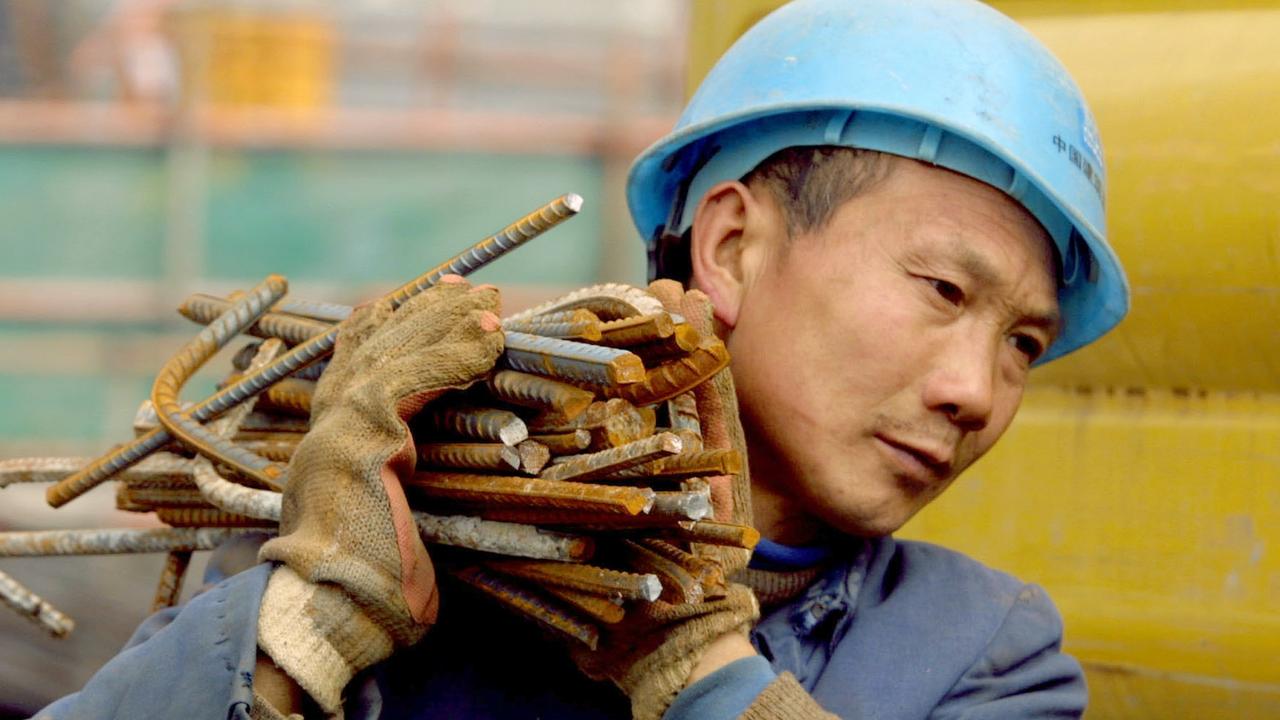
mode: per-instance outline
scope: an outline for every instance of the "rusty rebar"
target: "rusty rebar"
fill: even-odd
[[[573,194],[568,194],[555,200],[383,297],[395,307],[433,284],[446,274],[465,275],[485,265],[578,212],[583,199]],[[297,346],[261,371],[250,374],[195,406],[189,416],[196,422],[204,422],[214,418],[231,407],[332,352],[341,324],[322,335]],[[171,439],[167,431],[155,430],[98,459],[85,468],[50,487],[45,497],[51,506],[58,507],[82,494],[119,471],[135,463]]]
[[[288,300],[278,304],[275,309],[280,312],[326,322],[335,323],[346,320],[354,309],[350,306],[335,303],[303,300]]]
[[[429,467],[486,470],[505,472],[520,469],[521,457],[517,448],[503,443],[422,443],[417,446],[419,463]]]
[[[681,519],[646,513],[632,515],[599,512],[587,509],[536,507],[524,507],[512,505],[490,505],[477,507],[468,511],[490,520],[553,527],[565,530],[600,532],[626,531],[645,529],[658,529],[677,526]]]
[[[235,536],[249,532],[241,529],[221,528],[150,528],[146,529],[103,529],[0,532],[0,557],[23,557],[119,554],[167,552],[174,550],[208,550]]]
[[[453,405],[445,406],[430,406],[420,416],[432,430],[462,437],[503,443],[514,446],[528,438],[528,429],[523,420],[512,412],[500,409]]]
[[[659,534],[681,541],[748,549],[753,549],[759,541],[760,533],[750,526],[706,520],[692,522],[684,522],[662,529]]]
[[[701,603],[704,597],[704,590],[698,579],[683,566],[648,547],[632,540],[624,540],[622,544],[631,566],[636,570],[657,575],[663,587],[661,599],[673,603]]]
[[[618,471],[658,459],[679,454],[682,448],[682,441],[674,434],[662,433],[618,447],[593,453],[556,458],[551,466],[543,470],[539,477],[548,480],[574,480],[581,482],[608,476]]]
[[[695,396],[691,393],[682,393],[667,400],[665,404],[669,423],[673,429],[690,431],[700,437],[702,432],[699,413]]]
[[[701,520],[712,515],[712,506],[711,495],[709,485],[696,490],[666,491],[658,491],[655,495],[655,503],[649,514],[659,517],[671,517],[683,520]]]
[[[0,460],[0,488],[19,483],[46,483],[57,482],[89,464],[94,458],[78,457],[39,457],[35,458],[17,458]],[[189,475],[189,459],[167,453],[158,453],[128,471],[121,479],[134,482],[161,479],[172,482]]]
[[[634,541],[638,544],[680,565],[694,577],[707,595],[714,593],[718,594],[722,592],[726,583],[723,567],[716,561],[708,557],[703,557],[679,547],[665,540],[658,538],[642,538]]]
[[[498,574],[479,567],[470,567],[451,571],[458,578],[510,608],[552,630],[582,643],[594,651],[599,641],[599,630],[591,623],[582,619],[555,600]]]
[[[717,338],[706,338],[694,352],[684,357],[664,363],[647,371],[641,382],[618,386],[600,385],[600,392],[606,396],[626,399],[636,405],[646,405],[659,402],[688,391],[704,382],[728,365],[730,359],[726,346]]]
[[[654,429],[653,418],[645,414],[625,400],[615,398],[604,402],[594,402],[581,414],[571,419],[567,419],[558,413],[543,413],[531,419],[528,424],[533,433],[564,433],[580,429],[587,430],[590,434],[589,448],[595,450],[621,446],[648,436]]]
[[[546,446],[533,440],[525,440],[517,445],[521,471],[531,475],[537,475],[549,462],[551,454]]]
[[[627,347],[660,341],[674,334],[675,324],[668,313],[661,312],[612,321],[602,324],[600,328],[602,336],[598,344],[614,347]]]
[[[254,323],[243,330],[245,334],[261,338],[278,338],[291,345],[301,344],[318,335],[322,335],[332,327],[332,323],[276,312],[264,312]],[[207,325],[232,306],[233,301],[202,293],[194,293],[187,297],[179,308],[179,313],[192,322]]]
[[[281,380],[267,389],[264,393],[258,396],[259,406],[263,409],[309,419],[311,413],[312,401],[316,384],[315,381],[301,379],[294,377],[290,377]]]
[[[278,525],[278,521],[266,520],[228,512],[214,507],[156,507],[152,509],[157,519],[174,528],[273,528]]]
[[[581,612],[593,620],[607,624],[616,624],[625,618],[625,610],[620,601],[615,601],[611,599],[568,588],[545,584],[540,587],[545,592],[563,601],[576,610]]]
[[[440,516],[415,511],[414,518],[424,543],[446,545],[502,555],[537,559],[581,562],[591,558],[595,549],[595,541],[591,537],[544,530],[528,525],[493,521],[467,516]]]
[[[654,492],[646,488],[606,486],[537,478],[430,472],[419,472],[411,476],[405,483],[406,490],[433,499],[495,506],[538,507],[589,511],[627,515],[635,515],[647,511],[652,505]]]
[[[55,638],[63,638],[75,628],[74,620],[4,572],[0,572],[0,601],[39,626]]]
[[[656,478],[670,480],[721,475],[736,475],[742,472],[742,458],[736,450],[725,448],[690,452],[684,452],[679,455],[632,468],[617,471],[607,479],[612,480],[638,480],[646,478]]]
[[[509,560],[491,560],[487,566],[502,573],[541,584],[556,585],[611,599],[652,601],[658,599],[664,587],[656,574],[631,572],[590,565],[543,561]]]
[[[625,350],[559,339],[508,331],[504,333],[505,347],[501,362],[514,369],[559,379],[584,382],[604,386],[621,386],[642,381],[646,376],[644,367],[639,357]]]
[[[513,315],[508,320],[518,321],[554,313],[582,309],[589,310],[603,320],[612,320],[647,314],[655,314],[664,310],[662,302],[645,290],[626,285],[609,283],[586,287]]]
[[[210,504],[201,493],[198,487],[193,484],[182,486],[154,486],[121,484],[118,489],[118,509],[170,507],[171,508],[193,508],[208,507]]]
[[[151,608],[151,612],[176,605],[180,597],[184,579],[193,553],[188,550],[177,550],[168,552]]]
[[[236,474],[251,478],[256,482],[277,489],[282,489],[284,470],[279,465],[255,455],[207,430],[202,424],[182,414],[179,398],[182,387],[189,377],[233,337],[255,320],[287,292],[287,284],[282,276],[272,275],[209,323],[200,333],[162,367],[153,385],[151,399],[158,417],[168,434],[190,450],[232,469]]]
[[[494,374],[487,383],[488,390],[498,399],[509,404],[557,413],[568,421],[575,418],[587,409],[595,398],[594,393],[579,387],[541,376],[512,370],[503,370]]]
[[[504,320],[502,324],[504,330],[520,332],[549,337],[596,342],[602,338],[601,320],[589,311],[581,309],[520,320]]]
[[[647,367],[659,364],[686,356],[696,350],[703,340],[703,336],[693,326],[685,323],[675,325],[672,335],[666,338],[647,343],[629,346],[628,350],[641,357]]]
[[[268,490],[250,488],[229,481],[221,476],[207,459],[201,457],[193,465],[193,478],[203,499],[215,507],[230,514],[266,521],[277,522],[281,519],[282,494]]]
[[[591,442],[591,432],[581,429],[575,429],[568,432],[530,435],[530,441],[535,441],[545,446],[554,455],[560,455],[575,454],[587,448]]]

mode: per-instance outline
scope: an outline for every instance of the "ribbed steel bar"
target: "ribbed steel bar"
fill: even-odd
[[[17,458],[0,460],[0,488],[17,483],[37,483],[56,482],[89,464],[94,458],[80,457],[49,457],[45,458]],[[174,482],[189,476],[189,459],[168,453],[157,453],[130,469],[120,479],[126,482],[145,482],[149,481]]]
[[[516,446],[519,458],[521,472],[536,476],[549,462],[551,453],[545,445],[532,440],[525,440]]]
[[[599,630],[592,624],[579,618],[574,612],[560,606],[559,602],[544,596],[531,588],[525,587],[496,573],[477,567],[472,567],[453,571],[457,577],[503,604],[532,619],[552,630],[584,644],[595,651],[599,638]]]
[[[694,521],[701,520],[710,516],[712,512],[712,505],[709,485],[697,490],[663,491],[656,492],[654,506],[650,511],[652,515],[660,517],[665,516]]]
[[[715,560],[697,555],[660,538],[643,538],[634,541],[660,555],[682,566],[701,584],[705,591],[720,591],[726,583],[723,567]]]
[[[232,338],[251,324],[287,292],[287,284],[283,276],[271,275],[212,321],[191,341],[162,367],[153,385],[151,400],[161,424],[172,437],[190,450],[233,469],[236,474],[251,478],[258,483],[278,489],[284,485],[283,470],[280,466],[212,433],[200,423],[182,414],[179,398],[182,387],[190,376]]]
[[[492,443],[422,443],[417,446],[419,462],[424,466],[439,468],[455,468],[509,472],[520,469],[521,459],[519,450],[515,447],[499,442]]]
[[[607,624],[616,624],[625,618],[625,610],[620,601],[616,602],[611,599],[572,589],[545,584],[540,588],[547,593],[565,602],[573,608],[583,613],[593,620]]]
[[[39,626],[55,638],[65,637],[74,629],[75,621],[7,574],[0,572],[0,601]]]
[[[493,560],[486,565],[503,573],[542,584],[557,585],[604,597],[626,600],[652,601],[658,599],[662,589],[661,581],[655,574],[637,573],[590,565],[577,565],[568,563],[524,560]]]
[[[540,316],[579,309],[585,309],[591,311],[603,320],[612,320],[641,315],[664,312],[662,302],[645,290],[622,284],[607,283],[579,289],[558,298],[510,316],[509,320],[521,321]]]
[[[467,516],[441,516],[415,511],[414,518],[424,543],[446,545],[501,555],[537,559],[579,562],[590,559],[595,549],[595,541],[592,537],[544,530],[528,525],[493,521]]]
[[[334,303],[303,300],[288,300],[278,304],[275,309],[281,312],[332,323],[340,322],[346,319],[354,309],[350,306]]]
[[[687,569],[680,564],[646,546],[631,540],[623,540],[623,545],[631,567],[639,571],[656,575],[661,582],[663,589],[661,599],[674,603],[701,603],[704,597],[704,590],[698,579]]]
[[[626,399],[636,405],[647,405],[665,400],[688,391],[704,382],[729,364],[730,358],[726,347],[717,337],[705,338],[701,345],[691,354],[649,369],[642,381],[625,385],[602,385],[601,392],[606,396]]]
[[[706,520],[692,522],[682,522],[668,528],[663,528],[659,534],[681,541],[750,549],[754,548],[760,538],[759,532],[750,526]]]
[[[548,480],[572,480],[583,482],[608,476],[617,471],[680,453],[683,444],[680,438],[671,433],[662,433],[621,446],[594,453],[556,458],[552,465],[541,472],[539,477]]]
[[[503,320],[503,329],[543,336],[596,342],[602,339],[601,320],[585,308],[576,310],[519,320]]]
[[[552,201],[456,256],[402,286],[386,296],[396,308],[406,300],[438,282],[443,275],[453,274],[465,276],[575,215],[581,209],[583,201],[578,194],[568,193]]]
[[[513,369],[560,379],[578,381],[606,386],[623,385],[642,381],[645,377],[645,369],[639,357],[627,351],[554,338],[506,331],[503,362]]]
[[[442,406],[428,408],[422,417],[432,430],[472,439],[499,442],[513,446],[528,438],[528,429],[523,420],[512,412],[500,409],[465,406]]]
[[[568,420],[572,420],[588,408],[595,396],[591,391],[539,375],[509,370],[503,370],[494,374],[487,383],[488,390],[498,399],[510,404],[556,413]]]
[[[541,434],[531,435],[529,439],[545,446],[552,455],[563,455],[579,453],[590,445],[591,439],[591,433],[583,429],[575,429],[563,433]]]
[[[180,598],[184,578],[192,556],[192,550],[176,550],[168,552],[150,611],[155,612],[161,609],[174,606]]]
[[[203,498],[215,507],[227,513],[238,516],[278,522],[281,516],[282,495],[276,492],[249,488],[229,481],[218,474],[210,460],[202,457],[193,462],[193,478]],[[260,395],[248,399],[209,424],[210,431],[222,439],[233,437],[253,410]],[[283,341],[274,338],[263,341],[247,367],[253,373],[270,364],[284,350]],[[181,521],[191,519],[173,517],[174,524],[188,524]],[[237,517],[234,522],[218,524],[235,524],[239,522]]]
[[[251,528],[270,529],[278,526],[277,521],[254,518],[243,515],[231,513],[212,507],[187,508],[181,507],[156,507],[153,511],[160,521],[175,528]]]
[[[578,212],[583,201],[580,196],[569,194],[557,199],[469,249],[395,290],[385,297],[395,306],[434,284],[446,273],[464,275],[491,262]],[[197,422],[205,422],[271,385],[332,352],[340,326],[297,346],[262,371],[251,374],[207,399],[191,410],[191,418]],[[171,439],[167,431],[155,430],[104,456],[80,471],[49,488],[45,498],[51,506],[58,507],[82,494],[119,471],[135,463]]]
[[[120,554],[164,552],[175,550],[210,550],[232,537],[250,531],[230,528],[151,528],[147,529],[97,529],[75,530],[25,531],[0,533],[0,557],[24,557]]]
[[[278,338],[291,345],[297,345],[325,332],[332,327],[332,323],[275,312],[265,312],[252,324],[244,329],[245,334],[261,338]],[[202,293],[194,293],[185,299],[178,312],[195,323],[208,324],[224,313],[233,305],[233,301]]]
[[[675,326],[671,316],[665,312],[639,316],[612,321],[603,324],[600,329],[602,334],[600,344],[613,347],[624,347],[660,341],[673,335]]]
[[[418,472],[404,483],[407,491],[434,499],[494,506],[537,507],[578,510],[625,515],[635,515],[647,511],[652,505],[654,492],[647,488],[605,486],[535,478],[432,472]]]

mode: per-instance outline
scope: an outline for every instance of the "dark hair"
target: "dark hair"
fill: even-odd
[[[769,190],[784,214],[789,239],[822,228],[842,205],[886,178],[892,169],[892,157],[877,151],[835,146],[796,146],[783,149],[769,156],[741,179],[744,184],[759,183]],[[660,239],[653,257],[653,276],[671,278],[687,283],[691,275],[690,247],[691,229],[678,239],[669,235]],[[690,202],[697,203],[700,199],[690,198]]]

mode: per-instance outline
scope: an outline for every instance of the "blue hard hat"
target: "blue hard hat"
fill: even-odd
[[[1034,37],[999,12],[974,0],[795,0],[762,19],[734,44],[707,75],[670,134],[643,152],[631,167],[626,194],[634,222],[651,247],[663,235],[679,235],[689,227],[699,198],[717,182],[740,179],[773,153],[791,146],[833,145],[875,150],[928,162],[972,177],[1007,193],[1037,218],[1055,243],[1061,260],[1059,300],[1064,323],[1061,334],[1038,362],[1045,362],[1090,343],[1115,326],[1127,312],[1129,292],[1123,269],[1107,242],[1104,205],[1105,174],[1097,128],[1080,92],[1064,68]]]

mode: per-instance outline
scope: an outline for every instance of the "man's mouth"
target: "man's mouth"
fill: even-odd
[[[953,454],[950,450],[922,441],[905,440],[877,433],[874,437],[898,474],[903,475],[919,484],[931,484],[950,478]]]

